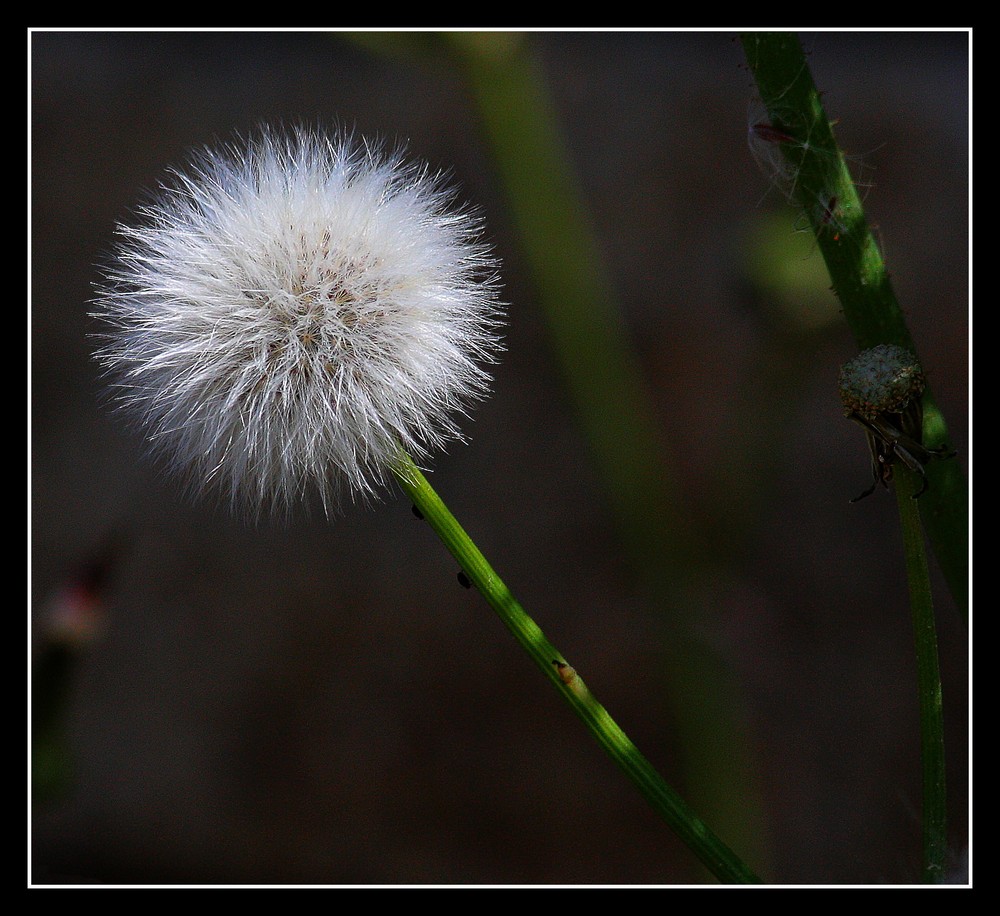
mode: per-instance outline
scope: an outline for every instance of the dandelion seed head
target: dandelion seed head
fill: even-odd
[[[264,130],[241,145],[201,152],[185,170],[175,171],[152,202],[140,208],[136,224],[119,227],[120,245],[99,289],[94,313],[107,327],[96,357],[111,379],[116,403],[143,428],[151,450],[186,475],[195,492],[216,489],[252,515],[288,511],[315,491],[329,514],[345,495],[369,497],[385,484],[401,447],[418,459],[463,436],[456,422],[490,387],[489,365],[501,350],[497,263],[481,239],[480,219],[460,206],[441,175],[343,133],[330,136],[299,128],[286,134]]]

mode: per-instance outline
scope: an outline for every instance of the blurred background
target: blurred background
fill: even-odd
[[[864,435],[840,413],[837,368],[857,352],[806,224],[758,167],[746,140],[755,96],[738,38],[729,32],[541,33],[457,41],[431,34],[33,32],[31,36],[31,590],[35,747],[31,856],[33,883],[386,884],[674,884],[706,880],[697,863],[607,758],[476,593],[458,586],[455,563],[397,491],[375,506],[346,506],[341,517],[248,527],[213,505],[191,505],[103,404],[88,304],[119,220],[190,150],[272,122],[330,124],[405,143],[413,157],[451,171],[464,199],[480,208],[502,268],[510,325],[493,395],[465,426],[471,441],[434,460],[432,483],[522,603],[642,751],[721,836],[771,883],[912,883],[920,877],[920,771],[913,643],[895,499],[884,491],[850,505],[871,480]],[[968,468],[968,37],[966,33],[806,33],[802,41],[841,145],[852,157],[894,284],[963,468]],[[594,244],[590,267],[644,393],[672,514],[644,483],[624,522],[613,458],[602,456],[560,351],[551,305],[491,138],[489,61],[511,55],[528,64],[561,152],[585,232]],[[967,816],[967,633],[953,600],[934,571],[946,718],[952,877],[964,881]],[[537,101],[507,95],[512,120]],[[524,168],[540,165],[526,142]]]

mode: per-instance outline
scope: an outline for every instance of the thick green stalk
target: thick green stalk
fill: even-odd
[[[408,455],[402,454],[395,473],[400,485],[458,563],[470,582],[484,597],[542,672],[556,687],[603,748],[680,838],[722,883],[759,883],[760,879],[697,817],[680,797],[662,778],[594,697],[581,678],[517,601]]]
[[[778,146],[787,163],[792,186],[786,190],[810,220],[846,318],[863,350],[880,343],[894,343],[917,353],[843,156],[838,147],[798,39],[793,33],[751,33],[743,36],[744,49],[767,113],[767,120],[751,127],[760,141]],[[915,475],[901,464],[895,474],[916,644],[920,713],[923,800],[924,880],[937,882],[942,879],[945,848],[945,768],[941,693],[935,624],[921,516],[957,605],[967,615],[967,513],[965,480],[955,461],[941,461],[928,466],[929,489],[916,501]],[[933,448],[945,443],[947,434],[943,418],[928,390],[923,395],[924,442]]]
[[[917,503],[913,496],[918,478],[911,472],[901,467],[894,472],[896,495],[900,514],[916,651],[920,720],[922,773],[922,830],[924,855],[923,878],[929,884],[943,881],[946,849],[946,783],[942,692],[939,668],[935,620],[928,566],[924,548],[924,535]]]
[[[785,189],[810,221],[847,321],[862,350],[881,343],[894,343],[919,355],[910,334],[877,245],[867,223],[862,204],[844,157],[838,147],[797,35],[789,32],[746,34],[741,38],[767,117],[752,128],[758,142],[769,145],[787,161],[784,175],[790,186]],[[940,566],[960,612],[967,617],[968,597],[968,541],[967,484],[957,461],[933,462],[927,469],[930,486],[919,502],[924,525]],[[923,440],[932,449],[947,442],[947,426],[930,390],[924,390]]]

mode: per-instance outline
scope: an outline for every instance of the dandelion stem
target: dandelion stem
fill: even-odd
[[[449,551],[455,558],[470,581],[484,597],[536,664],[583,721],[605,751],[626,774],[652,806],[707,868],[723,883],[760,883],[760,878],[711,832],[645,758],[588,689],[580,677],[514,597],[408,455],[401,453],[395,472],[400,485]]]
[[[769,856],[767,821],[753,760],[740,685],[731,668],[692,626],[692,599],[719,575],[718,529],[702,514],[691,511],[646,379],[598,242],[561,128],[560,116],[532,37],[523,33],[449,32],[446,40],[462,69],[490,148],[532,276],[540,310],[546,317],[551,343],[581,431],[585,434],[638,596],[653,610],[669,638],[664,641],[662,677],[679,746],[686,790],[693,804],[749,857],[760,862]]]
[[[943,879],[946,848],[946,782],[941,685],[935,622],[927,560],[924,548],[924,534],[916,501],[913,497],[918,479],[913,473],[902,467],[895,472],[895,486],[902,529],[916,651],[920,722],[922,773],[923,788],[922,792],[923,878],[926,883],[940,883]]]

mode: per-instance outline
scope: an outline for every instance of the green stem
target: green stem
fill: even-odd
[[[671,460],[671,445],[657,418],[650,389],[626,325],[560,127],[560,117],[531,37],[524,33],[448,33],[446,40],[463,71],[502,182],[566,387],[600,475],[639,594],[655,608],[666,631],[664,677],[683,764],[685,784],[693,803],[754,860],[766,859],[768,846],[762,797],[755,777],[740,685],[729,666],[690,628],[692,597],[719,576],[717,532],[690,505]]]
[[[861,202],[815,86],[798,38],[793,33],[750,33],[743,36],[744,49],[767,113],[763,136],[777,142],[795,179],[790,195],[810,221],[847,320],[861,348],[892,342],[917,353],[880,254],[867,223]],[[941,691],[935,623],[924,540],[924,525],[960,612],[967,615],[968,581],[966,483],[956,461],[945,461],[928,466],[929,489],[914,501],[916,476],[899,462],[895,475],[916,644],[922,759],[924,878],[931,883],[942,880],[946,845],[945,770]],[[924,440],[932,449],[948,439],[944,421],[929,391],[924,391]]]
[[[707,868],[723,883],[760,883],[760,879],[692,812],[676,792],[667,784],[590,692],[581,678],[517,601],[408,455],[402,452],[395,473],[402,488],[458,563],[469,580],[484,597],[546,677],[552,682],[611,758],[625,773],[652,806]]]
[[[924,535],[917,503],[913,496],[917,479],[911,471],[901,467],[895,471],[895,486],[902,530],[916,651],[920,720],[922,775],[923,878],[929,884],[943,881],[946,847],[946,785],[942,696],[935,622],[928,566],[924,548]]]
[[[862,350],[881,343],[893,343],[917,352],[843,155],[839,149],[799,41],[793,32],[743,34],[742,43],[766,113],[761,142],[773,144],[785,157],[793,182],[789,195],[810,221],[847,321]],[[960,613],[967,617],[968,595],[968,540],[967,485],[958,461],[933,462],[927,471],[931,486],[919,501],[925,529]],[[932,449],[947,442],[947,427],[929,389],[923,395],[924,416],[923,440]]]

